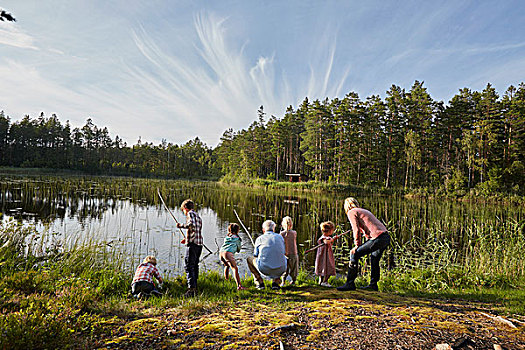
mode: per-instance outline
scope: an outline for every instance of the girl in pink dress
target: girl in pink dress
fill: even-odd
[[[318,239],[317,243],[323,245],[317,249],[317,252],[315,264],[315,274],[319,276],[319,285],[326,287],[332,287],[328,282],[329,277],[336,275],[335,265],[335,261],[332,248],[333,240],[332,236],[335,229],[335,225],[330,221],[321,223],[320,228],[323,235]]]

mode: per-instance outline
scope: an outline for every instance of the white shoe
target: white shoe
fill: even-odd
[[[324,283],[319,284],[324,287],[329,287],[330,288],[333,286],[331,285],[327,282],[322,282]]]

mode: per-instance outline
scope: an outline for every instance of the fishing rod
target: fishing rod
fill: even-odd
[[[157,192],[160,199],[163,205],[168,211],[177,224],[179,224],[179,222],[171,211],[166,204],[160,192],[160,189],[157,189]],[[186,236],[183,232],[181,228],[178,228],[185,241],[187,241],[187,237]],[[203,242],[203,247],[210,253],[214,253],[206,246]]]
[[[253,246],[255,246],[255,244],[252,237],[250,233],[245,226],[239,216],[235,209],[233,209],[234,212],[239,222],[245,231],[248,235],[251,241]]]
[[[305,256],[308,253],[313,251],[325,245],[324,240],[323,243],[317,245],[309,249],[304,252]],[[344,235],[352,231],[353,230],[349,230],[333,237],[332,239],[335,240]]]

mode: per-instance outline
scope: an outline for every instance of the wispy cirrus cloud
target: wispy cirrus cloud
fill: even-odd
[[[20,29],[16,23],[6,22],[0,22],[0,44],[21,48],[31,49],[38,50],[34,43],[34,38],[26,33]]]
[[[149,101],[172,111],[172,123],[183,122],[188,131],[200,125],[206,125],[211,134],[206,135],[206,130],[200,129],[206,138],[218,139],[218,130],[224,130],[230,127],[244,128],[255,119],[255,112],[261,104],[268,114],[282,115],[287,105],[298,102],[306,97],[325,97],[339,94],[348,75],[348,68],[336,80],[333,75],[334,58],[336,53],[336,35],[332,33],[326,35],[331,40],[322,40],[316,51],[300,63],[310,66],[310,75],[305,83],[296,82],[293,90],[286,79],[286,72],[278,65],[276,53],[272,52],[265,56],[259,56],[256,62],[250,63],[243,50],[246,43],[232,43],[228,35],[227,25],[228,20],[209,13],[201,12],[194,18],[194,27],[198,40],[193,45],[195,52],[182,55],[174,54],[160,48],[159,44],[143,26],[132,32],[136,46],[149,63],[147,66],[129,65],[129,73],[142,87]]]
[[[334,64],[337,48],[337,31],[327,26],[324,33],[319,39],[314,41],[317,43],[315,51],[311,53],[309,66],[310,72],[307,91],[299,90],[298,92],[303,94],[302,98],[307,96],[310,98],[320,98],[340,96],[342,91],[343,86],[347,79],[350,72],[350,65],[342,66],[342,73],[338,75],[334,74],[335,62]]]
[[[133,31],[133,37],[137,47],[151,65],[143,67],[130,66],[130,74],[143,84],[144,90],[156,101],[187,117],[212,116],[226,120],[233,121],[246,113],[253,114],[258,106],[262,104],[269,107],[278,107],[273,94],[267,92],[274,90],[273,58],[261,57],[254,67],[250,67],[241,50],[237,50],[228,44],[225,27],[225,19],[202,13],[195,17],[195,31],[199,40],[194,46],[195,52],[183,56],[163,51],[143,27]],[[199,63],[205,61],[205,66]]]

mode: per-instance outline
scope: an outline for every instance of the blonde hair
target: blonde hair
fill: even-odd
[[[291,217],[287,216],[283,218],[282,221],[281,225],[283,229],[287,231],[292,229],[293,227],[293,222]]]
[[[345,212],[348,212],[348,210],[352,210],[351,209],[360,207],[359,203],[356,199],[352,197],[349,197],[345,199],[344,204],[344,208]]]
[[[320,228],[323,233],[327,233],[335,229],[335,225],[334,223],[330,221],[327,221],[320,224]]]
[[[157,261],[155,257],[153,256],[148,256],[144,259],[143,263],[145,263],[143,264],[150,263],[154,265],[157,265]]]
[[[194,209],[194,203],[191,199],[187,199],[183,201],[181,205],[181,211],[182,209],[186,209],[190,210]]]

